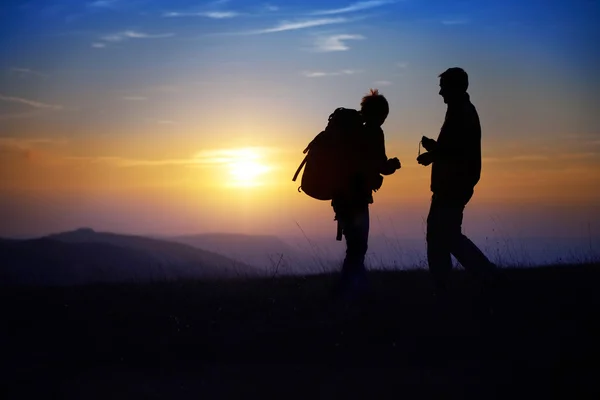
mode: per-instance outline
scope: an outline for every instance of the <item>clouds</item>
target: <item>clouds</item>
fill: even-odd
[[[332,9],[318,10],[311,13],[313,15],[331,15],[347,13],[366,10],[369,9],[379,7],[390,4],[396,2],[391,0],[373,0],[369,1],[356,2],[345,7]]]
[[[220,149],[207,150],[201,151],[190,157],[184,158],[156,159],[140,159],[109,156],[93,156],[89,157],[83,156],[68,157],[67,159],[71,161],[81,161],[94,164],[105,164],[117,167],[150,167],[173,166],[212,167],[217,167],[225,165],[234,165],[241,162],[258,162],[268,155],[277,152],[277,149],[265,147],[246,147],[244,148]],[[0,138],[0,145],[2,143]]]
[[[119,2],[119,0],[97,0],[87,4],[88,7],[93,8],[112,8],[116,7]]]
[[[7,96],[0,94],[0,103],[5,102],[27,106],[27,110],[4,114],[0,114],[0,121],[33,117],[38,115],[47,111],[58,111],[64,109],[63,105],[45,103],[20,97],[11,96]]]
[[[257,16],[265,14],[271,14],[280,10],[279,6],[271,4],[266,4],[250,6],[251,10],[247,11],[234,10],[229,8],[222,8],[223,5],[230,3],[230,0],[218,0],[203,5],[187,11],[170,11],[162,13],[162,17],[167,18],[197,17],[201,17],[213,19],[229,19],[244,16]]]
[[[219,149],[202,151],[196,154],[193,161],[198,164],[210,165],[227,164],[238,161],[241,159],[246,160],[257,160],[263,157],[261,156],[269,149],[257,147],[246,147],[248,148],[232,149]]]
[[[204,17],[214,19],[225,19],[232,18],[242,15],[238,12],[234,11],[208,11],[206,12],[168,12],[163,14],[163,17],[169,18],[184,17]]]
[[[366,38],[362,35],[356,34],[337,34],[339,35],[334,35],[322,37],[318,37],[315,41],[315,51],[319,52],[323,52],[346,51],[351,48],[344,42],[350,40],[362,40]]]
[[[344,70],[328,72],[322,71],[304,71],[303,70],[302,75],[308,78],[318,78],[336,76],[353,75],[359,73],[363,71],[348,69],[344,69]]]
[[[391,81],[383,80],[379,80],[374,82],[373,81],[373,85],[377,87],[387,86],[391,86],[393,84]]]
[[[280,9],[279,6],[269,4],[265,4],[264,6],[264,10],[268,12],[274,12],[279,10]]]
[[[452,18],[448,19],[445,19],[440,22],[444,25],[463,25],[468,23],[469,21],[468,19],[464,18]]]
[[[166,159],[158,160],[136,159],[110,156],[84,157],[75,156],[73,157],[67,157],[66,160],[70,161],[90,163],[91,164],[101,164],[124,168],[127,167],[143,167],[141,166],[150,167],[175,166],[196,164],[193,159]]]
[[[590,152],[581,152],[579,153],[567,153],[559,155],[559,158],[563,160],[581,160],[593,158],[598,158],[600,155],[600,153]]]
[[[130,39],[155,39],[166,38],[175,36],[175,33],[168,33],[152,34],[131,30],[127,30],[122,32],[117,33],[104,36],[100,39],[109,42],[119,42],[124,41]]]
[[[15,103],[22,104],[38,109],[61,110],[64,108],[62,105],[50,104],[45,103],[27,99],[18,97],[7,96],[0,94],[0,101]]]
[[[35,147],[39,145],[51,145],[64,144],[68,143],[68,140],[64,138],[27,138],[5,137],[0,137],[0,147],[2,147],[17,150],[30,150]]]
[[[353,3],[345,7],[301,12],[296,12],[296,18],[281,20],[272,25],[263,28],[246,30],[235,32],[226,32],[207,34],[211,36],[259,35],[304,30],[320,27],[350,23],[367,17],[363,15],[345,16],[337,14],[348,14],[386,5],[396,2],[391,0],[372,0]],[[242,16],[265,16],[265,20],[274,12],[281,9],[271,4],[263,4],[258,11],[247,12],[221,8],[223,4],[230,3],[226,1],[216,1],[190,11],[168,11],[161,15],[165,18],[201,17],[219,20],[231,19]],[[339,33],[326,36],[320,36],[315,40],[313,50],[317,52],[328,52],[345,51],[351,49],[346,42],[352,40],[362,40],[366,38],[362,35],[356,34]]]
[[[45,78],[49,75],[27,68],[14,67],[9,69],[11,72],[23,77],[31,76],[39,78]]]
[[[166,18],[196,17],[201,17],[213,19],[228,19],[237,17],[243,15],[239,11],[228,9],[223,9],[221,6],[229,3],[229,0],[216,0],[200,7],[196,7],[192,10],[186,11],[171,11],[163,13],[162,16]]]
[[[154,34],[148,33],[132,30],[126,30],[121,32],[105,35],[99,38],[102,41],[93,42],[90,46],[96,49],[102,49],[106,48],[108,43],[118,43],[126,41],[131,39],[135,40],[144,39],[160,39],[173,37],[176,35],[173,33],[162,33]]]
[[[524,154],[501,157],[484,157],[483,161],[487,163],[492,163],[503,162],[508,163],[512,162],[533,163],[543,163],[563,161],[577,161],[588,160],[600,157],[600,152],[583,151],[581,152],[555,153],[546,153],[548,154],[540,153]]]
[[[18,160],[29,162],[40,158],[47,154],[46,149],[51,146],[53,147],[61,145],[67,144],[68,140],[64,138],[34,137],[30,138],[14,137],[0,137],[0,160],[6,156],[10,159],[14,160],[14,156],[18,157]]]
[[[258,30],[254,31],[247,32],[247,34],[263,34],[297,30],[328,25],[345,23],[350,21],[350,19],[343,17],[338,17],[334,18],[326,18],[308,19],[292,21],[282,21],[278,24],[272,27]]]
[[[514,161],[527,161],[525,162],[534,161],[546,161],[549,159],[548,156],[544,155],[536,154],[527,154],[525,155],[521,155],[512,157],[513,162]]]

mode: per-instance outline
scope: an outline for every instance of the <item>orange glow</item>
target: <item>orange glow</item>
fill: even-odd
[[[303,157],[302,150],[311,135],[306,134],[304,140],[286,145],[267,147],[244,145],[244,139],[231,140],[221,147],[216,146],[194,151],[192,145],[203,148],[192,139],[187,150],[178,142],[172,144],[167,140],[155,138],[136,146],[134,139],[91,135],[80,139],[42,140],[44,136],[38,135],[33,139],[6,139],[0,142],[0,191],[5,201],[21,197],[21,193],[35,193],[23,205],[23,213],[31,213],[25,206],[45,211],[51,216],[67,215],[75,226],[82,224],[89,218],[105,223],[130,218],[130,223],[123,230],[136,230],[138,225],[154,231],[184,229],[188,231],[218,230],[252,232],[278,232],[282,227],[297,232],[296,221],[308,232],[332,229],[332,212],[329,202],[318,202],[297,191],[298,183],[290,180]],[[517,212],[522,203],[546,205],[594,205],[600,201],[600,160],[591,150],[574,148],[568,141],[558,142],[544,152],[525,154],[507,146],[485,145],[482,178],[476,189],[473,204],[500,204]],[[419,218],[426,212],[430,197],[429,185],[430,169],[417,165],[414,146],[387,133],[387,152],[389,157],[398,156],[402,163],[402,169],[384,179],[383,188],[374,195],[373,215],[398,215],[402,218]],[[408,232],[420,232],[420,225],[402,227]],[[65,204],[55,211],[52,204]]]

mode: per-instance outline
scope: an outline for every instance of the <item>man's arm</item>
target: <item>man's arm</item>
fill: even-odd
[[[374,160],[376,167],[377,173],[384,175],[389,175],[393,174],[396,170],[400,168],[400,163],[397,158],[389,159],[386,154],[385,145],[385,141],[383,131],[380,130],[379,134],[377,136],[375,146]]]
[[[460,114],[451,116],[452,119],[449,125],[442,128],[448,130],[445,134],[451,136],[441,143],[425,137],[422,140],[423,146],[430,154],[432,161],[443,160],[452,160],[459,161],[463,160],[473,153],[476,149],[479,143],[480,135],[480,128],[479,121],[476,114],[471,110],[461,110]]]

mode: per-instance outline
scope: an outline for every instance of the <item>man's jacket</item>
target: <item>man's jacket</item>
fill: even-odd
[[[476,109],[470,101],[469,95],[465,93],[463,98],[448,105],[445,120],[438,137],[433,156],[431,179],[431,191],[436,194],[460,194],[472,192],[480,178],[481,170],[481,129],[479,117]]]

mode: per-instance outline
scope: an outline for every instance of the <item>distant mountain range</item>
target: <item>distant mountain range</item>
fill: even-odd
[[[259,274],[259,269],[242,262],[230,259],[222,255],[181,243],[139,236],[97,232],[91,229],[83,228],[74,231],[50,235],[36,239],[22,240],[0,239],[0,284],[18,284],[63,285],[108,282],[144,282],[179,279],[209,279],[254,276]]]
[[[185,279],[210,279],[316,273],[339,270],[346,246],[332,237],[314,238],[287,238],[283,240],[277,236],[212,233],[167,237],[131,235],[99,232],[86,228],[31,239],[0,239],[0,284],[66,285],[111,282],[146,282]],[[600,239],[564,239],[521,238],[505,242],[482,240],[476,241],[493,260],[503,266],[528,266],[567,261],[580,262],[600,258]],[[424,239],[401,239],[372,235],[366,259],[367,266],[376,269],[426,267],[425,244]]]
[[[169,237],[164,239],[188,245],[223,255],[240,262],[245,262],[267,270],[278,268],[284,269],[292,264],[296,264],[300,262],[301,254],[296,250],[276,236],[266,235],[252,235],[221,233],[209,233],[201,234]]]

